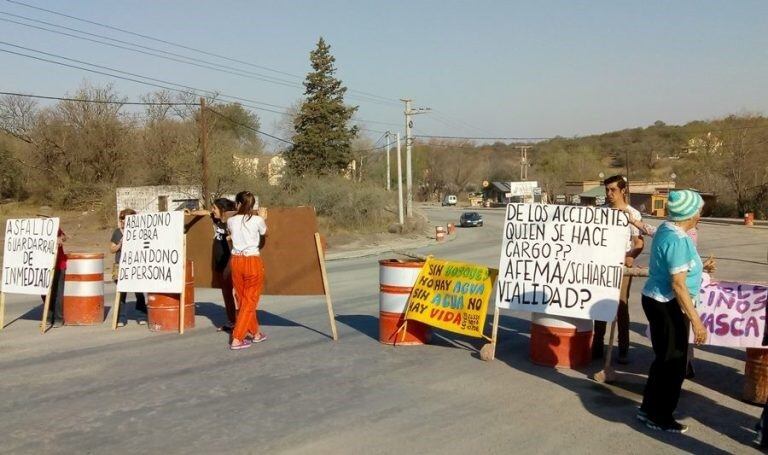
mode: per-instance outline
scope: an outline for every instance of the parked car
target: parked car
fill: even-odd
[[[442,205],[443,206],[455,206],[457,203],[457,196],[453,195],[446,195],[443,200]]]
[[[464,212],[461,216],[459,222],[461,227],[483,227],[483,218],[479,213],[475,212]]]

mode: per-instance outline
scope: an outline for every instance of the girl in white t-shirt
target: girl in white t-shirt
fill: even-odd
[[[252,214],[255,204],[255,197],[250,191],[244,191],[236,194],[236,214],[228,218],[227,225],[232,243],[231,270],[233,284],[235,289],[239,304],[239,308],[232,334],[230,349],[237,350],[250,347],[252,343],[256,343],[266,340],[266,335],[260,332],[257,316],[257,309],[264,283],[264,266],[260,255],[259,248],[261,237],[266,234],[267,228],[265,221],[261,216]]]

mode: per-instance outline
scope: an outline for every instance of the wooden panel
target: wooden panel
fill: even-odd
[[[314,234],[318,232],[317,221],[314,207],[296,207],[294,208],[269,208],[267,214],[267,231],[266,241],[261,253],[265,266],[265,295],[324,295],[324,290],[322,276]]]
[[[186,249],[187,259],[193,261],[195,265],[195,287],[208,288],[219,288],[222,286],[214,279],[213,268],[213,220],[208,216],[185,216],[185,228],[187,237],[186,242]]]
[[[295,207],[293,208],[269,208],[266,221],[268,230],[261,254],[265,267],[265,284],[264,295],[323,295],[324,291],[321,270],[314,235],[317,231],[317,221],[314,207]],[[210,217],[198,216],[189,216],[184,219],[187,230],[187,258],[195,262],[195,287],[220,288],[220,284],[215,280],[212,272],[213,260],[213,224]]]

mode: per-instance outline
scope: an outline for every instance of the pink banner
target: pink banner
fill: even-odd
[[[762,348],[762,341],[764,332],[766,313],[766,306],[768,302],[768,285],[730,282],[713,282],[704,285],[700,292],[700,304],[696,307],[702,321],[708,332],[708,345],[732,347],[745,347]]]

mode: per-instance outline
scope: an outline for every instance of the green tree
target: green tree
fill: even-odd
[[[286,155],[290,169],[299,176],[309,173],[326,174],[335,174],[345,171],[354,157],[351,150],[351,142],[357,136],[358,130],[357,126],[347,127],[357,107],[344,105],[344,95],[347,89],[342,84],[340,80],[335,78],[335,59],[330,52],[330,46],[320,37],[315,50],[310,53],[310,60],[313,71],[308,74],[304,83],[306,99],[301,106],[294,120],[295,135],[293,139],[294,144]]]

